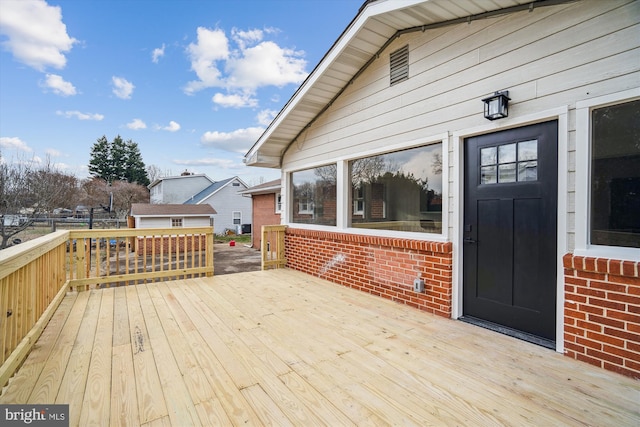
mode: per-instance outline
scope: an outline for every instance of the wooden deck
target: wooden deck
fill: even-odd
[[[640,382],[569,359],[552,351],[464,323],[435,316],[291,270],[273,270],[71,293],[65,298],[27,360],[0,396],[0,403],[69,403],[71,425],[189,426],[194,425],[265,425],[336,426],[359,425],[557,426],[562,425],[633,426],[640,425]]]

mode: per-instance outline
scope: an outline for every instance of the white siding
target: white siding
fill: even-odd
[[[558,196],[566,201],[566,248],[559,248],[559,252],[573,250],[575,222],[575,146],[587,142],[575,140],[575,102],[637,87],[640,81],[640,2],[629,0],[587,0],[537,9],[402,36],[393,42],[380,56],[287,151],[283,159],[283,169],[289,171],[360,156],[362,152],[424,140],[433,140],[435,135],[459,133],[488,126],[480,99],[499,90],[509,90],[511,99],[509,117],[492,124],[495,130],[521,124],[522,117],[548,110],[568,108],[567,128],[560,138],[566,141],[566,151],[558,156],[568,160],[559,169],[569,171],[565,177],[567,192]],[[410,79],[399,84],[389,87],[389,53],[408,43],[410,51]],[[458,178],[450,172],[450,195],[457,198]],[[449,169],[453,173],[454,147],[450,146]],[[450,197],[449,215],[455,213],[452,204],[459,201]],[[450,215],[450,227],[457,227],[458,219]]]
[[[153,188],[151,201],[152,204],[182,204],[192,197],[212,184],[210,180],[204,176],[200,175],[194,175],[196,176],[170,177],[164,179],[154,187],[159,187],[160,189],[157,195],[153,196]]]
[[[236,231],[236,227],[233,223],[233,212],[238,211],[242,212],[242,217],[241,224],[252,224],[252,201],[250,197],[245,197],[237,193],[248,188],[239,181],[235,180],[230,182],[224,187],[220,189],[212,196],[202,202],[210,204],[217,212],[214,216],[214,232],[217,234],[223,234],[227,228]],[[233,182],[238,182],[240,186],[233,186]]]

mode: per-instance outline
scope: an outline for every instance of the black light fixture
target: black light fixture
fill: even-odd
[[[508,101],[510,100],[508,91],[504,91],[500,92],[495,92],[495,94],[481,100],[484,102],[484,117],[487,119],[492,121],[498,119],[503,118],[508,116]]]

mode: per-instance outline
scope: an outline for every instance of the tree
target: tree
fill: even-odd
[[[121,218],[125,218],[129,212],[132,203],[149,203],[149,191],[145,186],[120,180],[114,181],[111,183],[99,178],[92,178],[82,182],[82,188],[85,194],[84,200],[84,204],[91,207],[103,207],[105,210],[109,208],[109,201],[113,200],[112,213]]]
[[[92,177],[102,179],[109,183],[116,181],[125,181],[131,183],[136,183],[145,186],[149,184],[149,180],[138,144],[130,140],[124,142],[120,135],[118,135],[110,143],[105,136],[98,139],[91,149],[89,167],[89,171]]]
[[[144,186],[148,186],[150,182],[138,145],[138,144],[132,141],[128,141],[126,155],[126,162],[125,171],[126,181],[130,183],[137,183]]]
[[[37,217],[58,207],[73,207],[78,194],[77,180],[74,176],[58,171],[48,158],[44,164],[33,161],[14,161],[10,163],[0,162],[0,249],[6,248],[12,237],[29,227]]]

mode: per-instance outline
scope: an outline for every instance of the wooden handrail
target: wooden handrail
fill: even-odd
[[[27,356],[53,314],[69,290],[82,290],[94,287],[105,287],[179,278],[210,276],[214,274],[213,256],[214,238],[212,226],[188,228],[120,229],[96,230],[61,230],[0,251],[0,389],[5,385]]]
[[[261,254],[262,258],[262,271],[271,268],[282,268],[286,266],[285,245],[285,233],[287,226],[283,225],[264,225],[261,230],[262,236]]]

